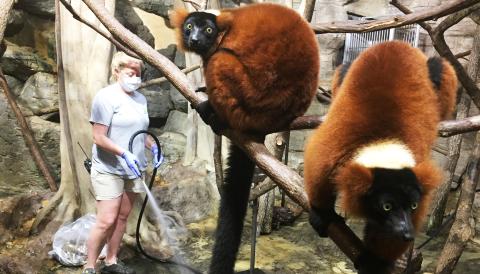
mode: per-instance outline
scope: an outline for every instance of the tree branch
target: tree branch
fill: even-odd
[[[153,79],[142,83],[139,88],[142,88],[147,87],[153,85],[158,85],[169,80],[165,77],[161,77],[159,78]],[[185,74],[187,74],[200,68],[200,65],[197,65],[187,68],[180,70]]]
[[[187,0],[182,0],[182,2],[190,4],[196,11],[200,11],[198,10],[202,9],[202,5],[193,1]]]
[[[439,137],[449,137],[458,134],[474,131],[480,130],[480,115],[476,116],[472,116],[464,119],[459,120],[455,120],[445,121],[441,122],[439,128]]]
[[[345,21],[317,24],[312,24],[312,28],[317,34],[328,33],[354,33],[374,31],[403,26],[428,20],[436,19],[469,7],[478,3],[478,0],[463,0],[461,1],[451,1],[436,7],[424,9],[424,10],[401,16],[395,16],[382,19],[363,21],[358,20],[354,21]]]
[[[108,40],[117,47],[118,50],[120,50],[133,57],[138,58],[138,56],[133,52],[122,44],[113,38],[110,33],[104,31],[98,28],[91,23],[81,17],[74,9],[66,0],[59,0],[66,9],[72,14],[73,18],[82,23],[83,23],[102,36]]]
[[[41,172],[45,178],[49,186],[51,191],[57,191],[57,186],[55,180],[48,167],[47,162],[43,153],[34,137],[32,132],[15,99],[9,88],[6,80],[1,69],[0,70],[0,86],[3,90],[9,104],[12,110],[15,115],[26,144],[30,151],[33,159],[38,168]]]
[[[222,149],[222,136],[220,135],[215,134],[214,137],[214,146],[213,157],[214,162],[215,176],[217,188],[220,194],[222,193],[221,191],[224,180],[223,168]]]
[[[473,116],[458,120],[446,120],[439,123],[438,130],[438,135],[441,137],[448,137],[459,134],[480,130],[480,115],[475,115],[477,116]],[[314,115],[310,116],[303,116],[296,119],[289,126],[290,130],[314,129],[320,125],[324,120],[326,116],[317,116]]]
[[[311,22],[313,17],[314,9],[316,1],[314,0],[305,0],[305,7],[304,9],[303,16],[307,22]]]
[[[452,52],[448,46],[445,40],[444,36],[444,32],[453,25],[459,22],[464,18],[474,11],[480,9],[480,3],[476,5],[456,13],[449,16],[438,25],[430,34],[435,48],[440,55],[448,60],[454,67],[456,71],[459,80],[466,91],[469,95],[476,106],[480,109],[480,90],[472,79],[465,70],[462,64],[458,60]]]
[[[458,23],[466,17],[470,15],[472,13],[480,8],[480,4],[477,0],[477,4],[466,8],[459,11],[451,14],[438,24],[435,29],[432,30],[438,32],[443,35],[444,32],[454,25]]]
[[[390,0],[390,4],[394,6],[402,12],[406,14],[411,14],[412,12],[411,10],[396,0],[392,0],[391,2]],[[432,30],[432,28],[430,25],[423,21],[418,22],[418,24],[428,32]]]
[[[463,58],[471,54],[471,50],[467,50],[469,51],[466,51],[455,54],[455,57],[458,59]]]
[[[277,186],[275,182],[271,180],[265,179],[265,180],[261,182],[255,187],[250,191],[249,201],[250,201],[254,200],[268,192],[275,188]]]

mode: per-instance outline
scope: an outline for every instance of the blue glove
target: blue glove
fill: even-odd
[[[128,166],[137,177],[141,177],[141,173],[138,167],[139,164],[138,161],[137,157],[135,155],[128,151],[126,151],[120,156],[124,159]]]
[[[159,150],[156,144],[153,144],[151,148],[151,150],[153,157],[154,168],[158,168],[163,162],[164,158],[163,155],[164,154],[160,152],[160,159],[158,159]]]

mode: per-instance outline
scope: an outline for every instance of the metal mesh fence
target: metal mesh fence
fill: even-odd
[[[404,41],[408,43],[414,47],[418,47],[419,34],[420,28],[418,24],[414,24],[412,25],[408,25],[397,28],[393,28],[384,30],[368,32],[364,33],[346,33],[345,47],[343,59],[343,63],[347,63],[352,61],[364,50],[371,46],[382,42],[394,40],[399,40]],[[368,20],[369,18],[362,17],[364,18],[359,18],[356,20]]]

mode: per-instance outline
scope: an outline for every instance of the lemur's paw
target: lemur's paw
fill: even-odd
[[[218,135],[220,134],[220,132],[228,127],[228,125],[217,116],[213,108],[209,102],[208,100],[197,105],[196,110],[199,114],[201,118],[206,124],[210,125],[214,133]]]
[[[354,263],[355,268],[357,269],[359,274],[390,274],[394,266],[394,262],[389,261],[378,256],[367,250],[365,250],[359,255],[357,259]]]
[[[204,87],[200,87],[195,90],[196,93],[201,92],[202,92],[206,93],[207,91],[207,90],[206,86],[202,86]]]
[[[309,217],[309,221],[313,228],[316,230],[320,237],[328,237],[328,227],[331,223],[336,222],[344,222],[344,219],[339,215],[332,209],[323,210],[317,209],[314,207],[312,207],[310,213]]]
[[[220,132],[225,129],[228,128],[228,125],[224,122],[220,120],[216,114],[214,114],[210,116],[210,118],[209,123],[211,127],[213,132],[218,135],[220,135]]]
[[[215,114],[213,107],[211,105],[208,100],[205,101],[200,103],[194,108],[198,113],[203,121],[207,124],[210,124],[210,117]]]

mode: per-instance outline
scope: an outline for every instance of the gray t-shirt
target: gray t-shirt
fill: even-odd
[[[143,95],[136,91],[129,95],[122,91],[117,82],[100,90],[93,99],[90,122],[105,125],[109,127],[107,135],[115,144],[127,150],[130,137],[139,130],[147,130],[149,123],[149,119],[147,109],[147,103],[146,99]],[[94,144],[92,150],[92,169],[102,172],[115,174],[124,176],[126,178],[136,178],[122,157],[113,154],[99,147]],[[145,155],[145,135],[141,134],[136,137],[133,144],[133,152],[137,157],[139,161],[139,167],[141,171],[145,171],[147,163]]]

